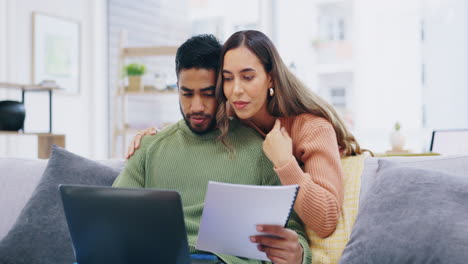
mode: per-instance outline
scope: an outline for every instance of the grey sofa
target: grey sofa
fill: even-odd
[[[349,243],[344,252],[342,262],[347,264],[358,263],[445,263],[443,257],[447,255],[457,255],[451,263],[468,263],[468,235],[460,239],[468,230],[468,225],[456,235],[456,249],[458,255],[447,249],[442,252],[427,252],[423,250],[433,250],[434,244],[429,241],[413,241],[409,236],[406,240],[414,244],[419,244],[423,245],[417,248],[421,253],[411,250],[403,254],[399,251],[391,251],[392,247],[401,250],[401,245],[392,244],[395,238],[390,238],[391,249],[386,243],[376,249],[371,247],[377,244],[375,240],[383,242],[386,232],[391,232],[391,223],[383,222],[382,228],[373,228],[379,225],[375,223],[374,215],[382,216],[380,212],[375,212],[376,207],[382,206],[375,202],[396,200],[398,204],[391,206],[402,212],[412,212],[398,199],[401,195],[394,191],[386,194],[384,190],[392,190],[392,188],[402,188],[392,183],[401,180],[405,181],[402,186],[414,186],[418,193],[426,190],[433,192],[419,183],[420,178],[412,179],[413,175],[420,175],[425,183],[425,175],[431,174],[432,179],[455,179],[454,184],[464,187],[468,180],[468,157],[432,157],[368,158],[365,162],[364,170],[361,176],[361,206],[356,223]],[[48,160],[12,158],[0,158],[0,246],[3,239],[14,225],[16,220],[27,203],[38,184],[48,164]],[[457,215],[458,219],[466,216],[465,220],[451,219],[450,210],[445,220],[455,223],[459,228],[463,228],[465,223],[468,223],[468,210],[457,208],[462,213]],[[125,160],[105,160],[98,163],[112,168],[116,171],[120,171],[125,164]],[[468,186],[465,191],[460,190],[455,204],[468,204]],[[406,224],[410,228],[414,229],[414,223],[401,223],[401,228]],[[436,216],[441,206],[436,205],[428,209],[434,208]],[[452,244],[446,242],[449,237],[441,240],[450,247]],[[382,178],[393,179],[388,182],[382,182]],[[466,251],[457,250],[466,246]],[[29,263],[12,261],[7,263]],[[411,188],[404,193],[411,194]],[[457,262],[462,258],[467,262]],[[432,239],[440,240],[440,236]],[[443,181],[437,184],[444,185]],[[425,195],[430,198],[430,193]],[[419,216],[424,219],[424,214]],[[380,198],[380,192],[384,198]],[[403,206],[402,210],[397,206]],[[391,163],[381,164],[388,161]],[[445,205],[442,209],[447,210]],[[422,253],[424,257],[419,257]]]

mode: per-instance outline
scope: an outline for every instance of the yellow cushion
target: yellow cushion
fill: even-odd
[[[333,234],[324,239],[315,234],[311,229],[307,229],[307,233],[310,240],[310,246],[312,253],[312,264],[329,264],[338,263],[344,249],[348,241],[358,212],[359,198],[361,183],[361,179],[360,177],[364,167],[364,161],[369,155],[363,154],[364,155],[346,157],[341,160],[342,168],[344,175],[344,202],[337,228]]]

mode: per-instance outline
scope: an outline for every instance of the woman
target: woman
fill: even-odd
[[[235,33],[224,44],[221,53],[221,69],[218,81],[217,98],[220,104],[218,108],[217,123],[221,131],[221,138],[224,142],[229,127],[228,106],[232,108],[237,116],[265,136],[264,152],[274,165],[279,178],[283,184],[300,184],[300,189],[295,206],[296,211],[306,225],[322,237],[330,235],[336,228],[343,199],[343,177],[341,169],[340,156],[361,154],[360,147],[332,107],[305,87],[286,67],[270,39],[259,31],[248,30]]]
[[[356,155],[362,152],[354,137],[347,129],[332,107],[302,84],[286,67],[270,39],[259,31],[249,30],[234,33],[223,45],[220,64],[222,68],[218,77],[216,94],[219,104],[217,115],[217,124],[221,132],[220,140],[230,149],[229,143],[226,139],[231,109],[239,119],[255,129],[265,137],[263,148],[266,155],[273,164],[282,184],[299,184],[300,190],[295,205],[295,210],[306,225],[322,237],[328,237],[336,228],[343,200],[343,177],[341,169],[340,156]],[[132,144],[129,149],[129,153],[133,153],[133,146],[139,144]],[[140,136],[136,136],[136,141],[140,141]],[[148,135],[152,130],[147,130]]]

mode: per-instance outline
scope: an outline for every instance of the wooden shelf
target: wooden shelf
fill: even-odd
[[[170,46],[162,46],[160,47],[133,47],[123,48],[122,54],[126,57],[136,57],[155,56],[173,56],[176,54],[178,47]]]
[[[403,156],[408,157],[425,156],[439,156],[440,154],[432,152],[419,153],[407,152],[400,152],[388,151],[384,153],[379,153],[375,154],[375,157],[386,157]]]
[[[45,91],[60,90],[63,89],[57,86],[52,86],[32,85],[21,84],[9,83],[4,83],[0,82],[0,88],[7,89],[14,89],[30,91]]]
[[[57,86],[39,85],[31,85],[12,83],[0,82],[0,89],[16,89],[22,91],[22,99],[21,101],[24,105],[25,99],[25,93],[30,92],[43,91],[48,92],[49,98],[49,133],[42,133],[10,131],[0,131],[0,135],[11,136],[38,136],[38,158],[42,159],[46,159],[50,157],[52,146],[54,144],[63,148],[65,148],[65,135],[61,134],[52,134],[52,92],[55,91],[63,89]]]
[[[116,133],[120,135],[124,135],[129,133],[133,133],[135,134],[140,131],[144,129],[142,128],[143,129],[129,128],[125,128],[127,129],[122,129],[116,130]]]
[[[13,131],[6,131],[0,130],[0,135],[17,135],[21,136],[23,135],[40,136],[55,135],[59,135],[58,134],[44,133],[26,132],[28,133],[23,132]]]
[[[37,151],[39,159],[48,159],[51,153],[52,145],[56,145],[60,147],[65,148],[65,135],[61,134],[39,133],[26,133],[14,131],[0,131],[0,135],[11,136],[38,136],[38,144]]]
[[[178,94],[178,91],[176,90],[170,90],[172,91],[166,90],[161,91],[155,90],[153,91],[129,91],[119,92],[116,94],[117,96],[126,95],[154,95],[171,94]]]
[[[47,92],[49,96],[49,129],[48,133],[52,133],[52,97],[53,91],[59,90],[63,89],[56,85],[51,86],[49,85],[40,85],[42,84],[36,85],[30,85],[14,83],[0,82],[0,88],[7,89],[16,89],[21,91],[22,95],[21,103],[24,105],[25,101],[25,93],[28,92],[37,92],[41,91],[43,92]],[[20,129],[24,130],[24,126]]]

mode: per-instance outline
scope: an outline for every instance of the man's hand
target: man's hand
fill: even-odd
[[[281,127],[280,119],[277,119],[274,126],[272,130],[267,134],[263,144],[263,149],[265,154],[270,160],[277,169],[285,165],[289,162],[294,159],[293,152],[293,147],[292,140],[284,127]]]
[[[125,158],[128,159],[133,155],[136,149],[138,149],[141,143],[143,136],[148,135],[155,135],[158,131],[159,130],[153,127],[152,128],[148,128],[144,130],[138,131],[128,148]]]
[[[257,248],[261,251],[266,253],[268,258],[275,264],[301,264],[303,260],[303,249],[299,241],[297,233],[290,229],[275,225],[257,225],[257,231],[267,234],[263,235],[252,236],[251,241],[258,244]]]

